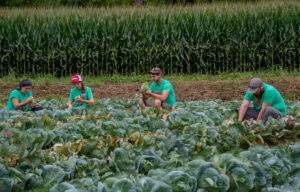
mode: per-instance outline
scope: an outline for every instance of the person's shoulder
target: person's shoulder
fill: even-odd
[[[11,91],[11,94],[20,94],[20,90],[16,89],[15,89]]]
[[[19,93],[21,91],[17,89],[15,89],[11,91],[13,92],[11,93]]]
[[[87,86],[85,86],[85,92],[92,92],[91,88]]]
[[[15,90],[12,90],[9,96],[9,98],[17,98],[21,97],[21,91],[17,89],[13,89]]]
[[[163,79],[165,85],[171,85],[172,86],[171,82],[167,80]]]
[[[151,86],[156,86],[157,84],[157,83],[153,81],[150,85]]]
[[[73,92],[77,90],[77,88],[75,87],[71,89],[71,92]]]
[[[171,84],[170,81],[166,80],[167,79],[163,79],[161,80],[165,83],[167,83]]]
[[[249,87],[246,92],[247,95],[249,95],[253,96],[254,94],[249,92]]]
[[[267,84],[264,83],[264,85],[265,91],[269,92],[270,91],[277,91],[276,88],[271,85]]]

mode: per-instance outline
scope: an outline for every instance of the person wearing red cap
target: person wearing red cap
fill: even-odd
[[[81,77],[78,75],[76,75],[72,77],[72,83],[73,83],[75,87],[70,91],[70,94],[68,104],[68,108],[77,107],[79,106],[86,107],[89,105],[93,105],[94,103],[94,101],[92,93],[91,88],[84,86],[84,84]]]
[[[245,120],[254,119],[258,121],[262,120],[265,125],[267,121],[270,117],[277,119],[286,116],[287,110],[283,99],[278,91],[272,86],[264,83],[261,79],[257,78],[253,78],[250,82],[249,87],[239,110],[239,115],[238,120],[241,121]],[[251,100],[254,107],[249,107]]]

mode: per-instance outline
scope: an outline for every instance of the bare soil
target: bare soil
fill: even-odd
[[[176,100],[179,101],[190,101],[210,99],[222,99],[223,101],[234,100],[232,99],[242,100],[248,85],[248,82],[244,81],[230,80],[202,80],[198,81],[171,81],[175,92]],[[91,86],[94,97],[97,99],[113,97],[125,98],[134,98],[138,91],[142,83],[107,83],[109,84],[95,86]],[[35,97],[39,99],[43,99],[50,95],[55,98],[56,97],[67,99],[72,85],[70,84],[53,84],[45,82],[42,82],[34,85],[32,91]],[[281,93],[284,99],[300,101],[300,78],[285,78],[283,79],[269,80],[265,82],[272,85]],[[10,93],[10,92],[18,86],[7,82],[0,84],[2,92],[2,102],[6,101]],[[89,86],[87,81],[85,84]]]

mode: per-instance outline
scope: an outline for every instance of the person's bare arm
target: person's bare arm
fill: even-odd
[[[257,120],[255,121],[259,122],[261,120],[266,108],[272,105],[267,103],[262,103],[262,108],[258,115]]]
[[[240,121],[240,123],[243,119],[245,115],[247,110],[250,103],[250,101],[244,99],[241,105],[239,112],[239,116],[238,121]]]
[[[146,93],[150,95],[152,97],[156,99],[158,99],[162,101],[164,101],[168,98],[169,94],[169,91],[163,91],[162,95],[157,94],[153,93],[152,93],[149,89]]]
[[[20,104],[17,98],[12,98],[12,102],[15,108],[24,106],[33,101],[33,97],[29,97],[27,100],[21,103]]]
[[[76,102],[82,103],[86,103],[91,106],[94,105],[94,98],[90,98],[89,100],[85,100],[80,98],[79,99],[75,99]]]
[[[142,94],[142,98],[145,99],[149,98],[150,95],[146,92],[143,92],[141,89],[140,92]],[[151,92],[150,89],[149,91]]]
[[[72,103],[73,102],[69,100],[68,103],[68,108],[72,108],[73,107]]]

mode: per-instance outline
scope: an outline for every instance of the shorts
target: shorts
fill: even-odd
[[[144,104],[148,107],[154,107],[154,99],[150,97],[148,98],[143,99]],[[172,106],[171,106],[165,102],[162,102],[161,105],[162,109],[171,110],[172,110]]]

